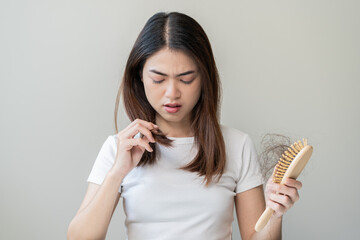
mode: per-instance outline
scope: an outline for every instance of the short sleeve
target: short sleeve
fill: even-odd
[[[103,182],[108,172],[112,167],[115,160],[117,149],[117,144],[116,144],[114,136],[109,136],[105,141],[102,146],[93,165],[92,169],[88,178],[87,181],[101,185]],[[121,188],[120,187],[119,192],[121,192]]]
[[[243,192],[250,189],[263,184],[264,182],[261,172],[255,147],[252,141],[248,135],[246,135],[242,151],[242,162],[239,174],[239,179],[238,179],[235,191],[238,193]]]

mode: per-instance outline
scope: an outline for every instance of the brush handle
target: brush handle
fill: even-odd
[[[255,226],[255,230],[258,232],[262,230],[268,222],[273,214],[274,212],[274,210],[269,207],[266,208],[266,209],[260,217],[257,222]]]

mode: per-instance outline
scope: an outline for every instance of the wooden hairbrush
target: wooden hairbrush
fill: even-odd
[[[303,138],[303,143],[300,141],[296,142],[288,148],[288,150],[284,152],[275,167],[272,181],[276,183],[284,184],[285,179],[289,177],[290,178],[296,179],[300,174],[304,168],[311,156],[313,151],[313,147],[307,144],[307,140]],[[268,206],[258,220],[255,226],[255,230],[258,232],[263,229],[271,217],[274,212],[275,211]]]

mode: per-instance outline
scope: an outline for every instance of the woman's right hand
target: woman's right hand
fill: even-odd
[[[118,138],[118,142],[116,158],[113,167],[117,172],[125,177],[132,169],[136,167],[140,160],[145,150],[145,149],[150,152],[154,150],[150,147],[149,142],[155,142],[154,138],[150,130],[157,130],[158,126],[150,122],[139,119],[137,119],[132,122],[124,129],[117,134]],[[144,137],[134,139],[134,136],[140,132]]]

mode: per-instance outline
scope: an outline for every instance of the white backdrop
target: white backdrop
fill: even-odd
[[[223,85],[222,123],[249,133],[259,150],[261,137],[265,134],[274,132],[288,135],[294,139],[306,137],[314,147],[314,154],[300,179],[303,183],[299,201],[284,217],[283,234],[285,239],[355,239],[359,234],[359,181],[357,177],[359,168],[360,76],[360,2],[355,0],[249,1],[96,1],[92,0],[74,1],[2,1],[0,3],[0,168],[0,239],[65,239],[68,225],[82,201],[87,185],[86,180],[100,148],[107,136],[114,133],[113,113],[116,94],[127,58],[137,36],[148,18],[158,11],[179,11],[192,16],[203,26],[211,42]],[[124,239],[124,215],[120,203],[110,225],[107,239]],[[125,127],[130,121],[121,113],[120,128]],[[233,239],[241,239],[235,219]]]

